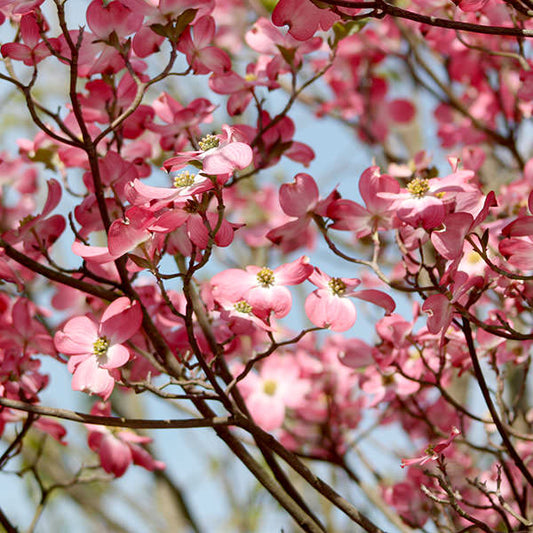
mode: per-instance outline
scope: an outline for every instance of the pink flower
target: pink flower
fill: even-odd
[[[220,317],[228,323],[230,329],[237,335],[252,335],[257,327],[265,331],[272,331],[272,328],[257,316],[253,314],[253,309],[251,305],[243,299],[236,302],[231,301],[219,296],[216,301],[221,308],[220,313]]]
[[[138,444],[146,444],[153,440],[148,437],[140,436],[127,429],[118,429],[95,425],[86,425],[88,432],[88,444],[91,449],[99,454],[102,468],[107,472],[119,477],[123,475],[132,463],[141,466],[150,471],[165,469],[164,462],[154,460],[146,450]],[[101,402],[94,405],[90,414],[101,416],[110,416],[110,406]]]
[[[178,50],[185,54],[188,62],[195,74],[206,74],[210,72],[221,73],[231,70],[231,60],[226,52],[214,46],[209,46],[215,35],[215,20],[210,16],[206,16],[196,20],[195,24],[186,28],[180,38],[178,46]]]
[[[271,355],[261,367],[259,374],[250,374],[241,383],[239,388],[254,419],[262,428],[268,431],[272,431],[281,427],[285,419],[287,406],[294,408],[302,404],[305,395],[310,388],[310,383],[306,380],[301,379],[299,370],[294,358]]]
[[[309,226],[314,214],[325,217],[329,205],[337,199],[339,195],[335,189],[326,199],[320,200],[318,187],[313,177],[305,173],[299,173],[294,178],[294,183],[284,184],[280,187],[279,198],[279,203],[284,213],[291,217],[298,217],[273,229],[267,233],[266,237],[274,243],[281,246],[284,252],[292,251],[309,243],[309,245],[314,243],[314,234],[310,231]]]
[[[271,71],[277,70],[283,72],[287,70],[287,63],[280,50],[288,50],[292,53],[285,57],[292,56],[288,69],[297,68],[303,62],[303,55],[314,51],[320,48],[322,41],[318,36],[305,41],[298,41],[289,34],[284,34],[273,25],[271,21],[261,16],[254,24],[245,36],[246,43],[254,50],[264,55],[271,55],[273,57],[268,68]]]
[[[339,16],[328,9],[322,9],[318,7],[310,0],[280,0],[276,6],[272,14],[272,21],[277,26],[289,25],[289,33],[296,39],[300,41],[306,41],[311,38],[318,29],[327,30],[339,19]]]
[[[428,179],[418,176],[411,180],[405,189],[401,189],[399,193],[384,192],[378,193],[379,197],[393,201],[391,208],[395,210],[398,217],[401,221],[415,228],[421,226],[427,230],[440,226],[457,196],[461,193],[475,194],[468,182],[474,175],[472,171],[463,171],[454,173],[444,178],[438,178]]]
[[[151,204],[149,209],[155,211],[165,204],[171,201],[184,203],[195,195],[205,192],[213,188],[213,182],[206,176],[202,174],[192,174],[187,171],[183,171],[174,178],[174,188],[149,186],[137,179],[132,182],[126,192],[127,199],[134,205]]]
[[[131,9],[123,4],[120,0],[104,4],[103,0],[93,0],[87,9],[87,23],[94,34],[97,38],[105,41],[110,39],[113,32],[121,42],[129,35],[137,31],[140,27],[143,21],[143,15],[136,11]]]
[[[39,253],[42,248],[47,249],[57,240],[64,230],[67,225],[63,216],[58,214],[47,218],[48,214],[57,207],[61,199],[62,191],[61,186],[58,181],[54,179],[50,179],[47,183],[48,189],[48,194],[45,204],[41,213],[35,216],[29,215],[20,221],[19,227],[15,230],[8,231],[3,236],[6,241],[13,245],[19,242],[23,241],[25,252],[29,254]]]
[[[415,458],[409,459],[402,459],[401,466],[403,469],[406,466],[417,464],[421,466],[429,461],[433,461],[437,460],[444,450],[449,447],[452,442],[460,433],[459,428],[453,427],[451,431],[450,435],[447,439],[440,441],[434,445],[429,445],[426,449],[424,455]]]
[[[198,98],[192,101],[185,107],[165,92],[164,92],[153,102],[152,107],[157,117],[162,120],[165,124],[149,123],[148,128],[160,135],[160,144],[163,150],[181,151],[188,141],[188,135],[200,135],[199,124],[212,122],[212,113],[216,107],[210,101],[204,98]]]
[[[174,157],[169,159],[164,162],[164,168],[167,170],[175,171],[184,167],[192,161],[197,161],[201,163],[204,172],[211,175],[216,175],[229,174],[238,169],[243,169],[251,164],[253,156],[252,150],[248,144],[234,140],[235,132],[230,126],[225,125],[223,128],[223,133],[219,135],[207,135],[199,141],[199,145],[201,149],[197,151],[181,152]]]
[[[245,271],[238,269],[230,269],[217,274],[212,278],[213,294],[215,300],[237,302],[244,299],[252,307],[253,313],[261,318],[267,318],[272,311],[277,319],[288,315],[292,305],[292,295],[285,285],[295,285],[303,282],[311,274],[313,267],[309,265],[307,257],[303,256],[293,262],[282,265],[274,270],[267,267],[248,266]]]
[[[247,65],[245,78],[232,71],[226,72],[220,74],[214,73],[209,80],[209,86],[212,91],[218,94],[229,94],[227,105],[228,113],[232,116],[243,113],[251,101],[256,87],[264,86],[271,90],[279,87],[279,85],[274,79],[276,72],[270,73],[262,56],[255,64],[251,63]]]
[[[96,322],[92,317],[86,316],[74,317],[66,323],[62,330],[57,332],[54,338],[55,348],[69,357],[68,368],[73,375],[72,389],[99,395],[105,399],[109,398],[114,387],[115,380],[111,372],[127,363],[130,357],[129,349],[122,344],[133,336],[140,327],[142,320],[142,313],[138,302],[132,303],[127,297],[121,297],[110,304],[103,314],[100,322]]]
[[[355,288],[360,284],[360,280],[355,278],[333,278],[316,268],[308,279],[319,288],[308,296],[305,303],[305,310],[308,317],[313,324],[319,327],[329,328],[333,331],[341,332],[350,329],[356,321],[356,310],[354,305],[347,297],[353,297],[371,302],[384,308],[388,315],[394,311],[395,304],[392,298],[381,291],[370,289],[355,292]]]
[[[55,49],[59,47],[59,41],[55,38],[48,39],[48,45],[41,40],[39,24],[34,13],[28,13],[22,16],[20,23],[20,31],[22,39],[25,44],[17,42],[7,43],[1,46],[1,52],[4,57],[8,57],[15,60],[22,61],[25,65],[30,66],[35,65],[47,57],[51,55],[49,46]]]
[[[334,222],[331,229],[354,231],[357,238],[366,236],[377,230],[391,229],[393,218],[395,212],[393,208],[394,201],[381,197],[380,193],[398,194],[400,190],[399,183],[389,175],[381,175],[376,165],[365,170],[359,179],[359,192],[366,205],[366,208],[348,199],[340,199],[333,202],[328,208],[327,214]]]

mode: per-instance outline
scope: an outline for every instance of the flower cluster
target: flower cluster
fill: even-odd
[[[518,531],[532,526],[533,407],[529,398],[533,314],[533,160],[526,121],[533,115],[532,0],[410,0],[402,3],[293,0],[246,2],[239,0],[91,0],[74,25],[66,0],[0,0],[1,52],[0,82],[20,91],[27,114],[38,131],[12,144],[17,153],[0,152],[0,437],[11,440],[0,458],[0,470],[17,454],[38,447],[36,458],[25,456],[19,476],[33,476],[41,493],[39,513],[52,490],[87,481],[87,463],[73,470],[74,461],[54,462],[65,479],[49,481],[39,470],[48,448],[27,437],[33,426],[65,445],[65,428],[50,416],[86,424],[89,449],[98,455],[101,479],[124,476],[132,463],[154,472],[165,465],[152,457],[143,428],[210,427],[304,529],[318,532],[330,526],[276,461],[280,458],[328,501],[370,531],[381,529],[307,469],[300,458],[319,459],[359,483],[368,477],[352,470],[352,463],[367,465],[380,487],[368,490],[375,515],[396,525],[433,531]],[[150,395],[190,413],[190,419],[135,419],[128,410],[134,393],[139,400]],[[66,370],[70,398],[98,397],[89,414],[41,404],[46,388],[63,403],[56,374]],[[354,135],[312,140],[318,129],[335,123]],[[367,454],[368,442],[384,444],[397,469]],[[0,510],[1,523],[9,530],[17,530]],[[170,476],[163,479],[175,496],[179,493]],[[187,511],[192,530],[201,529]]]

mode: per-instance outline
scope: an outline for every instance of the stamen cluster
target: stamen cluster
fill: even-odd
[[[213,148],[217,148],[218,147],[220,143],[220,139],[216,136],[211,134],[208,134],[201,139],[198,144],[200,148],[202,151],[206,151]]]
[[[252,312],[252,307],[249,303],[244,300],[243,300],[236,302],[234,305],[234,309],[238,312],[247,314],[251,314]]]
[[[407,188],[411,195],[416,198],[420,198],[424,197],[429,190],[429,180],[424,178],[416,177],[407,184]]]
[[[264,266],[257,274],[257,279],[260,284],[264,287],[269,287],[273,286],[275,282],[275,278],[274,273],[270,268]]]
[[[186,187],[193,185],[196,176],[188,171],[183,171],[174,178],[173,184],[175,188],[179,188]]]
[[[343,296],[345,292],[346,288],[346,284],[339,278],[331,278],[333,279],[329,280],[328,285],[332,293],[337,296]]]
[[[94,342],[93,347],[93,354],[98,357],[100,357],[106,355],[110,344],[108,339],[106,338],[108,337],[102,336],[104,337],[100,337]]]

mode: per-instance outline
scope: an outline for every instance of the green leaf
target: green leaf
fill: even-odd
[[[140,256],[133,254],[129,253],[128,256],[137,266],[150,270],[152,269],[152,264],[146,259]]]
[[[159,24],[154,24],[150,25],[150,28],[157,34],[163,37],[167,38],[169,37],[169,33],[172,27],[171,23],[169,23],[165,25]]]
[[[334,39],[329,43],[332,48],[336,47],[341,40],[345,38],[358,33],[367,25],[368,19],[360,19],[362,20],[350,21],[338,21],[333,25]]]
[[[176,21],[170,36],[169,37],[172,43],[177,43],[181,35],[185,30],[188,26],[194,19],[198,10],[196,9],[187,9],[180,15]]]
[[[483,252],[484,251],[486,251],[488,246],[489,236],[489,231],[490,230],[486,229],[483,234],[480,240]]]
[[[261,0],[261,3],[264,7],[269,13],[273,13],[272,12],[276,6],[278,4],[279,0]]]
[[[168,39],[171,43],[176,44],[184,31],[194,19],[198,10],[196,9],[187,9],[177,18],[175,22],[170,22],[164,25],[160,24],[153,24],[149,27],[157,34]]]
[[[42,163],[44,164],[47,170],[51,170],[55,171],[57,166],[53,163],[56,155],[56,150],[48,148],[39,148],[34,154],[29,156],[29,157],[33,162]]]
[[[188,162],[188,165],[192,166],[200,170],[204,169],[203,168],[203,166],[202,162],[196,160],[192,160]]]
[[[282,46],[278,45],[277,46],[278,50],[279,49],[282,56],[288,64],[292,67],[294,62],[294,59],[296,51],[294,48],[286,48]]]

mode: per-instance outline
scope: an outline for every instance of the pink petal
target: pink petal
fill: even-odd
[[[243,298],[246,293],[256,284],[256,278],[255,274],[244,271],[240,269],[229,269],[215,275],[211,280],[211,284],[213,288],[213,295],[215,299],[219,296],[232,302],[236,302]]]
[[[351,368],[359,368],[367,366],[370,364],[374,363],[374,359],[372,355],[372,347],[360,339],[350,339],[345,350],[339,354],[339,359],[341,363]]]
[[[282,285],[296,285],[301,283],[310,277],[313,272],[313,268],[309,263],[309,258],[306,256],[302,256],[294,261],[280,266],[274,270],[276,282]]]
[[[155,460],[150,454],[150,453],[139,446],[133,444],[129,445],[132,456],[133,463],[144,468],[149,471],[160,470],[164,469],[166,465],[164,462]]]
[[[335,223],[330,226],[333,229],[357,232],[359,238],[369,234],[373,231],[372,222],[372,214],[362,206],[348,199],[341,199],[332,203],[329,207],[327,212],[329,217],[333,219]]]
[[[77,255],[89,261],[93,261],[97,263],[105,263],[109,262],[114,261],[115,258],[110,254],[107,247],[91,246],[87,246],[76,240],[71,247],[72,252]]]
[[[472,225],[473,219],[472,214],[459,212],[461,213],[452,213],[445,218],[443,223],[445,227],[444,230],[433,231],[431,235],[431,240],[437,251],[446,259],[453,260],[459,257],[462,253],[465,242],[465,238]]]
[[[533,235],[533,216],[524,216],[518,218],[514,221],[506,226],[502,230],[502,234],[505,236],[511,236],[515,237],[524,236],[529,236]]]
[[[8,57],[14,60],[24,61],[24,63],[30,66],[33,62],[32,57],[32,51],[27,45],[19,43],[9,43],[2,45],[0,50],[3,57]]]
[[[131,226],[123,220],[115,220],[110,227],[108,235],[109,241],[109,251],[114,258],[117,258],[131,251],[141,243],[149,239],[151,234],[148,230],[141,228],[136,228]]]
[[[198,51],[194,64],[200,63],[203,68],[198,69],[199,73],[209,73],[207,72],[221,73],[228,72],[231,68],[231,60],[226,52],[214,46],[209,46]]]
[[[281,427],[285,417],[285,405],[280,399],[273,396],[268,396],[258,391],[257,391],[246,400],[247,405],[255,421],[266,431],[272,431]],[[260,381],[260,387],[262,384]]]
[[[145,184],[138,179],[135,179],[126,190],[127,199],[131,204],[138,205],[144,204],[154,199],[169,199],[169,200],[178,195],[179,191],[175,188],[154,187]]]
[[[132,454],[129,446],[118,439],[110,433],[106,433],[100,443],[99,453],[102,467],[107,473],[112,473],[117,477],[123,476],[132,461]]]
[[[98,337],[98,327],[95,321],[86,316],[79,316],[73,318],[66,323],[62,331],[58,331],[55,335],[54,339],[54,343],[57,350],[65,355],[92,354],[93,350],[93,345]]]
[[[246,81],[240,76],[231,70],[230,72],[220,74],[216,74],[210,77],[209,82],[209,86],[212,91],[219,94],[233,94],[246,88]]]
[[[47,215],[59,204],[62,194],[62,190],[61,186],[58,181],[54,179],[50,179],[47,183],[48,191],[47,199],[42,211],[41,216],[45,217]]]
[[[453,308],[450,303],[450,302],[446,296],[442,294],[435,294],[427,298],[422,307],[422,311],[428,314],[427,325],[428,331],[433,334],[437,334],[448,327],[452,319],[453,313]]]
[[[142,322],[142,311],[139,302],[132,302],[126,297],[121,297],[111,303],[102,316],[102,320],[100,330],[102,335],[107,337],[112,344],[121,344],[133,336],[138,330]]]
[[[129,361],[130,357],[130,353],[128,349],[124,346],[120,344],[114,344],[108,348],[104,363],[100,358],[98,363],[101,368],[108,369],[118,368],[124,365]]]
[[[72,389],[75,390],[99,395],[106,401],[109,397],[114,387],[115,382],[107,370],[99,367],[95,357],[89,357],[78,365],[74,372],[72,380]]]
[[[356,313],[355,306],[346,298],[331,295],[327,290],[318,289],[309,295],[305,302],[305,310],[308,317],[313,324],[319,327],[327,327],[333,331],[339,332],[346,331],[352,327],[356,319]]]
[[[275,286],[270,288],[262,287],[253,287],[246,296],[247,301],[253,308],[255,313],[259,315],[261,318],[273,311],[276,318],[281,318],[285,316],[289,313],[292,306],[292,296],[290,292],[286,287],[280,286]]]
[[[388,112],[390,117],[394,122],[401,123],[407,123],[411,121],[414,117],[416,113],[416,109],[414,105],[409,101],[405,99],[397,99],[388,103]]]
[[[338,20],[338,16],[328,9],[321,9],[309,0],[280,0],[276,6],[272,14],[272,21],[277,26],[289,25],[289,33],[296,39],[300,41],[307,41],[312,37],[319,27],[324,30],[328,30],[334,22]]]
[[[199,215],[195,215],[189,217],[187,221],[187,230],[189,237],[194,244],[201,249],[205,249],[207,247],[209,240],[209,234],[208,230],[203,221]]]
[[[317,185],[315,181],[310,175],[304,173],[300,173],[295,176],[293,184],[284,184],[280,187],[279,198],[280,205],[285,213],[290,216],[297,217],[301,217],[314,208],[319,198],[319,193]]]
[[[533,270],[533,242],[522,240],[518,238],[511,238],[506,240],[501,241],[499,245],[499,250],[504,256],[508,257],[508,262],[512,265],[520,269],[530,271],[528,270]]]
[[[213,150],[213,154],[208,154],[203,160],[203,170],[208,174],[216,175],[232,173],[236,169],[243,169],[252,163],[253,153],[251,147],[245,143],[237,142],[232,142],[221,148]]]
[[[391,314],[395,308],[395,302],[390,296],[385,293],[381,291],[372,289],[366,290],[360,290],[350,295],[351,296],[374,304],[379,306],[385,309],[387,315]]]
[[[224,218],[215,236],[215,244],[219,247],[225,247],[230,245],[233,241],[235,229],[241,226],[234,226],[226,220]],[[218,215],[214,213],[207,213],[207,217],[211,227],[213,230],[215,228],[218,221]]]

